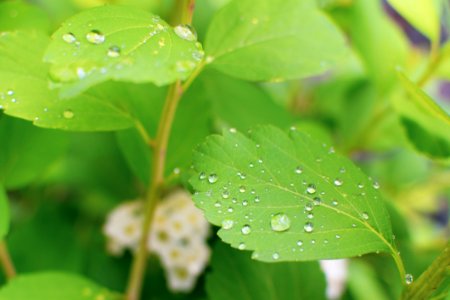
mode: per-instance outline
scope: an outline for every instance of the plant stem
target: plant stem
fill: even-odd
[[[0,264],[1,264],[4,271],[5,277],[9,280],[13,279],[16,275],[16,271],[12,261],[6,244],[5,241],[1,241],[0,244]]]
[[[446,277],[448,271],[450,267],[450,246],[448,243],[446,247],[442,252],[434,261],[422,275],[410,286],[405,290],[402,296],[402,300],[413,300],[428,299],[431,294],[435,291]]]
[[[125,300],[138,300],[141,293],[147,262],[149,237],[155,210],[160,197],[160,192],[164,185],[164,175],[168,143],[173,122],[179,102],[184,92],[190,85],[200,72],[202,67],[195,70],[186,81],[187,84],[183,86],[180,80],[171,85],[168,92],[160,119],[155,140],[152,144],[154,150],[153,155],[153,163],[151,173],[151,177],[148,190],[146,192],[145,198],[144,219],[141,238],[133,260]],[[181,6],[175,6],[180,12],[180,24],[191,24],[195,0],[178,0]],[[145,139],[148,139],[147,135],[143,135]]]

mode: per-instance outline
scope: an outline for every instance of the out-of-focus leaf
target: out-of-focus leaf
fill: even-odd
[[[251,260],[247,252],[241,253],[237,250],[232,249],[220,242],[215,246],[212,261],[212,272],[207,275],[206,284],[206,288],[210,300],[231,300],[239,296],[240,299],[255,300],[288,299],[326,299],[325,294],[325,278],[319,267],[318,262],[304,263],[291,263],[267,264]]]
[[[210,24],[205,42],[205,49],[207,54],[212,61],[211,66],[229,75],[248,80],[279,80],[294,79],[322,73],[344,57],[346,51],[344,39],[339,31],[318,9],[314,1],[310,0],[299,1],[295,0],[261,0],[256,2],[251,0],[234,0],[218,12]]]
[[[201,44],[196,42],[196,36],[192,29],[186,26],[171,27],[157,16],[136,8],[125,6],[115,6],[111,5],[98,7],[84,11],[68,19],[52,36],[52,40],[45,54],[45,61],[51,63],[50,74],[55,81],[62,83],[60,94],[65,97],[69,97],[79,94],[90,87],[110,79],[118,81],[128,81],[137,83],[150,82],[160,85],[166,85],[178,79],[186,79],[202,58],[203,54]]]
[[[355,300],[388,300],[390,299],[381,286],[377,279],[375,272],[371,269],[369,265],[359,261],[351,261],[349,268],[349,288],[351,293]]]
[[[10,219],[9,212],[9,208],[8,199],[6,193],[6,192],[1,184],[0,187],[0,242],[5,237],[8,232],[9,228],[9,221],[10,223],[9,217]]]
[[[5,31],[10,31],[22,29],[26,29],[41,30],[48,33],[50,25],[49,22],[48,17],[42,10],[35,6],[29,4],[23,1],[6,1],[1,3],[0,4],[0,32]]]
[[[88,280],[77,275],[66,273],[46,272],[44,273],[38,273],[23,275],[17,277],[0,290],[0,300],[23,300],[27,299],[40,300],[60,299],[69,300],[92,299],[117,300],[122,299],[120,295],[109,291]]]
[[[8,189],[16,189],[25,186],[34,180],[46,170],[57,158],[61,156],[67,145],[67,136],[60,132],[37,128],[33,126],[28,122],[4,116],[0,116],[0,139],[1,143],[0,152],[0,182]]]

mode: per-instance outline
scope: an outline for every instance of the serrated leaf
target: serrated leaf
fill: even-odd
[[[7,1],[0,4],[0,32],[5,31],[9,31],[23,29],[38,29],[46,32],[49,30],[50,24],[48,17],[44,12],[37,7],[30,4],[19,1]]]
[[[68,136],[61,132],[37,128],[28,122],[2,115],[0,118],[0,139],[1,143],[0,152],[0,182],[6,189],[18,189],[32,182],[48,168],[63,152],[66,148],[67,144]]]
[[[36,125],[41,127],[83,131],[114,130],[128,128],[134,125],[136,120],[128,104],[133,101],[149,101],[155,88],[151,86],[113,83],[105,83],[75,98],[61,100],[58,96],[58,91],[49,89],[49,84],[47,76],[48,66],[42,62],[42,56],[49,41],[48,37],[40,33],[24,32],[15,32],[0,34],[0,108],[4,109],[6,114],[32,121]]]
[[[5,237],[8,232],[9,228],[9,208],[8,199],[6,193],[3,186],[0,183],[0,242]]]
[[[0,300],[23,300],[27,299],[40,300],[60,299],[69,300],[90,299],[119,300],[123,297],[107,290],[90,281],[79,276],[66,273],[47,272],[45,273],[38,273],[18,276],[4,287],[0,291]]]
[[[160,85],[165,85],[180,79],[185,79],[196,66],[201,59],[203,51],[192,30],[187,27],[171,27],[157,16],[142,10],[126,6],[103,6],[81,12],[67,20],[52,36],[52,40],[45,54],[45,61],[51,63],[50,74],[55,81],[63,83],[60,94],[66,98],[80,93],[90,87],[106,80],[128,81],[137,83],[150,82]]]
[[[269,126],[255,129],[249,138],[239,133],[224,132],[222,136],[213,135],[196,151],[194,158],[194,167],[200,174],[191,179],[192,185],[197,192],[194,198],[197,206],[204,210],[207,218],[211,223],[222,227],[218,233],[223,240],[235,247],[254,251],[254,258],[264,261],[299,261],[348,257],[377,251],[394,252],[390,221],[376,184],[369,179],[349,160],[335,153],[329,146],[316,142],[307,134],[294,130],[290,131],[289,135],[278,129]]]
[[[278,80],[299,78],[321,73],[340,60],[345,55],[345,46],[343,37],[335,26],[317,9],[314,1],[310,0],[301,1],[293,0],[262,0],[257,2],[250,0],[235,0],[219,11],[212,21],[205,40],[205,49],[207,54],[212,61],[211,66],[229,75],[248,80]]]
[[[318,263],[295,263],[267,264],[251,260],[249,255],[227,247],[223,243],[219,243],[215,246],[212,261],[212,272],[207,275],[206,280],[206,289],[210,300],[233,300],[238,295],[239,299],[258,300],[287,299],[315,299],[313,300],[325,299],[325,278],[319,267]]]
[[[410,23],[422,33],[429,38],[434,41],[439,40],[440,24],[440,19],[442,4],[442,0],[415,0],[411,1],[399,0],[388,0],[389,3]]]
[[[410,140],[417,149],[431,156],[442,158],[446,158],[450,157],[450,116],[423,91],[415,84],[408,79],[402,72],[398,72],[400,80],[407,94],[399,94],[392,98],[393,104],[403,123],[407,134]]]

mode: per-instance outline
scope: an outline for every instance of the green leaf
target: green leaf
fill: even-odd
[[[21,1],[7,1],[0,4],[0,31],[11,31],[21,29],[38,29],[46,32],[49,30],[50,24],[47,16],[42,10],[37,7]]]
[[[185,79],[196,66],[201,59],[203,54],[202,45],[196,42],[196,37],[191,28],[180,26],[173,28],[156,16],[135,8],[124,6],[103,6],[81,12],[66,21],[52,36],[52,40],[45,55],[45,61],[51,63],[50,74],[55,81],[62,83],[61,95],[65,97],[75,96],[88,88],[106,80],[127,81],[138,83],[151,82],[160,85],[165,85],[180,79]]]
[[[389,298],[386,294],[379,282],[377,281],[376,274],[373,269],[372,270],[368,264],[361,261],[355,261],[350,262],[349,269],[349,288],[351,293],[355,300],[388,300]]]
[[[208,61],[212,61],[211,66],[229,75],[248,80],[283,80],[304,77],[322,73],[342,58],[346,51],[344,40],[338,29],[317,9],[314,1],[310,0],[299,1],[295,0],[262,0],[257,2],[250,0],[234,0],[221,10],[217,14],[212,21],[205,40],[205,49],[208,56]]]
[[[223,226],[217,234],[226,242],[237,248],[244,248],[254,251],[253,257],[263,261],[300,261],[348,257],[378,251],[390,252],[395,256],[390,220],[377,185],[369,179],[349,160],[335,153],[333,149],[325,144],[316,142],[307,134],[294,130],[287,135],[281,130],[268,126],[252,130],[250,138],[234,131],[224,132],[222,136],[213,135],[196,151],[194,158],[194,167],[200,174],[191,179],[192,185],[197,192],[194,198],[197,205],[204,211],[208,220],[215,225]]]
[[[1,143],[0,152],[0,182],[6,189],[16,189],[25,186],[38,178],[63,152],[66,148],[67,142],[67,136],[60,132],[38,128],[33,126],[29,122],[4,116],[0,116],[0,139]]]
[[[154,87],[147,85],[137,85],[120,83],[105,83],[77,97],[63,100],[59,99],[57,90],[50,90],[47,76],[48,66],[41,61],[43,53],[49,41],[48,37],[42,34],[26,32],[13,32],[0,35],[0,108],[4,109],[6,114],[32,121],[35,125],[48,128],[84,131],[114,130],[128,128],[134,125],[136,120],[129,104],[130,102],[149,101],[153,96]]]
[[[8,198],[4,189],[2,185],[0,185],[0,241],[4,239],[4,238],[8,232],[9,228],[9,209]]]
[[[59,299],[70,300],[91,299],[118,300],[123,298],[115,293],[109,291],[88,280],[78,276],[66,273],[46,272],[44,273],[38,273],[23,275],[17,277],[0,290],[0,300],[22,300],[26,299],[41,300]]]
[[[440,18],[442,6],[442,0],[415,0],[411,1],[397,0],[388,0],[389,3],[410,23],[423,34],[428,37],[433,41],[438,41],[440,32]]]
[[[206,289],[210,300],[233,300],[238,295],[239,299],[258,300],[287,299],[326,299],[325,294],[325,281],[324,276],[319,267],[318,263],[290,263],[268,264],[252,261],[247,253],[241,253],[226,246],[222,243],[219,243],[215,246],[212,261],[212,272],[207,275],[206,282]]]
[[[392,98],[394,107],[400,116],[405,127],[407,135],[418,150],[435,157],[442,158],[450,157],[450,116],[440,107],[423,91],[415,84],[408,79],[400,70],[398,73],[401,82],[407,93],[406,95],[400,94]]]

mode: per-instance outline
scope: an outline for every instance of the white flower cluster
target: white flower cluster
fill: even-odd
[[[210,257],[210,250],[206,242],[210,227],[200,210],[195,207],[189,193],[183,190],[176,190],[164,198],[157,206],[151,228],[148,246],[149,251],[158,255],[166,272],[170,290],[178,292],[189,292],[194,286],[197,278],[203,271]],[[111,212],[104,227],[104,232],[108,239],[108,251],[114,255],[120,255],[126,248],[134,251],[137,247],[142,234],[143,210],[143,204],[140,200],[122,204]]]

